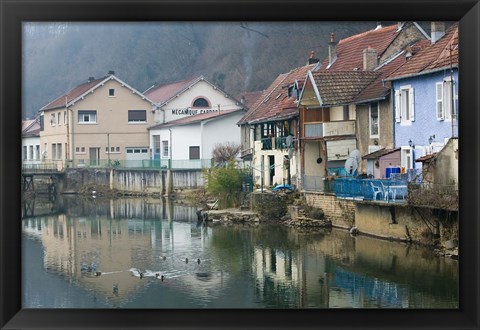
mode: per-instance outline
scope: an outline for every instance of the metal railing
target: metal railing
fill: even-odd
[[[269,137],[267,138],[261,138],[260,141],[262,145],[262,150],[286,149],[287,149],[287,145],[286,141],[287,137]]]
[[[91,160],[86,159],[84,160],[75,159],[77,160],[45,160],[38,164],[23,164],[22,169],[24,171],[34,172],[47,171],[62,171],[66,168],[107,168],[130,169],[140,169],[163,170],[171,169],[180,170],[211,168],[213,167],[212,159],[181,160],[159,159],[126,160],[107,160],[109,159]]]
[[[337,197],[357,199],[368,200],[374,200],[390,202],[406,201],[408,196],[408,186],[406,180],[366,179],[343,178],[339,178],[335,180],[335,186],[334,190]]]

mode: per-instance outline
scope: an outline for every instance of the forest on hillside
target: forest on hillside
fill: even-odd
[[[335,40],[375,28],[376,22],[191,22],[99,23],[23,23],[23,43],[22,110],[23,118],[34,118],[42,106],[92,77],[98,78],[104,76],[111,70],[123,81],[142,92],[154,84],[172,82],[203,74],[206,78],[232,95],[237,96],[244,92],[263,90],[281,73],[305,65],[311,51],[315,51],[316,57],[322,59],[326,57],[331,33],[335,33]]]

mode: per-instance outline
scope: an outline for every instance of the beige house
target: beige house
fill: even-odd
[[[54,100],[40,109],[40,147],[43,162],[55,162],[58,168],[69,167],[98,166],[105,166],[108,162],[129,167],[141,166],[142,161],[150,158],[149,141],[147,127],[153,123],[153,112],[155,108],[155,103],[127,84],[116,77],[114,72],[110,71],[107,76],[97,79],[89,78],[87,82],[80,85]]]

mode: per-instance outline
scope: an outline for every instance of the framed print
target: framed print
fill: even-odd
[[[475,1],[392,1],[174,1],[28,1],[0,0],[1,15],[0,198],[1,271],[0,276],[0,328],[5,329],[107,329],[300,329],[305,328],[336,329],[478,329],[479,230],[478,115],[480,5]]]

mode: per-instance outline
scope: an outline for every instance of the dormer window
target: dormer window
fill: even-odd
[[[298,99],[299,94],[298,92],[298,88],[296,84],[295,84],[288,86],[288,96],[289,98],[294,97],[297,101]]]
[[[210,107],[209,101],[202,97],[198,97],[200,98],[195,99],[192,106],[195,107],[206,108]]]

